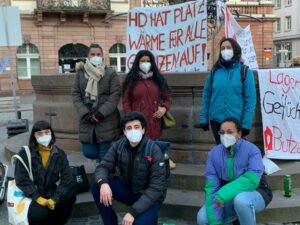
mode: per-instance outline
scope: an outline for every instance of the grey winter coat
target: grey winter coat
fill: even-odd
[[[88,80],[85,78],[83,65],[82,63],[82,67],[78,69],[74,82],[72,90],[72,97],[73,103],[78,113],[79,117],[79,140],[83,143],[88,143],[92,144],[95,142],[100,143],[104,141],[109,141],[117,138],[119,134],[119,128],[120,114],[117,106],[119,102],[121,94],[121,88],[118,77],[116,73],[113,69],[109,67],[105,67],[105,74],[102,78],[98,83],[98,97],[96,105],[92,107],[92,105],[85,103],[85,91]],[[99,123],[92,123],[85,120],[83,118],[86,114],[94,111],[98,111],[103,117]],[[95,133],[96,140],[92,140]]]
[[[127,139],[123,149],[118,149],[119,142],[124,141],[124,138],[115,143],[109,150],[101,162],[97,167],[95,173],[95,180],[97,181],[100,179],[107,180],[109,173],[115,173],[117,167],[120,173],[119,177],[122,182],[131,189],[132,193],[139,193],[143,195],[132,205],[129,211],[134,217],[144,212],[157,201],[161,202],[165,199],[167,187],[166,176],[166,171],[164,161],[164,157],[162,152],[157,145],[154,145],[152,152],[152,159],[150,167],[145,157],[145,149],[148,139],[147,137],[144,137],[136,150],[135,157],[132,156],[132,151],[129,147],[129,143]]]

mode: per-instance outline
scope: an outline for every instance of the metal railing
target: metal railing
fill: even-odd
[[[167,0],[143,0],[143,7],[159,7],[169,5],[169,1]]]
[[[232,11],[236,11],[240,14],[246,14],[250,15],[257,14],[273,14],[273,5],[241,5],[238,4],[234,5],[227,5],[230,9]]]
[[[111,9],[110,0],[37,0],[37,9],[44,10],[109,10]]]

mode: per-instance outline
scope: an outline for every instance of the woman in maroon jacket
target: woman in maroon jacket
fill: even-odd
[[[147,120],[147,133],[148,137],[154,140],[160,138],[162,134],[162,116],[170,109],[172,102],[170,89],[166,81],[156,66],[155,59],[152,53],[147,50],[142,50],[137,53],[131,69],[128,73],[123,84],[123,95],[122,100],[124,113],[132,111],[138,111],[143,113]]]

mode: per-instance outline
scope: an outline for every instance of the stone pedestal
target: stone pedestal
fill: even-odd
[[[162,139],[171,141],[171,148],[170,155],[176,162],[193,163],[198,163],[206,161],[207,152],[210,150],[214,143],[212,132],[205,132],[198,128],[194,128],[194,125],[199,123],[199,115],[202,92],[207,73],[195,73],[183,74],[177,73],[175,74],[169,74],[165,75],[168,83],[171,86],[173,95],[173,104],[171,111],[177,122],[177,126],[173,128],[165,130]],[[78,140],[78,117],[71,100],[71,91],[73,80],[75,75],[50,75],[48,76],[36,76],[32,77],[32,85],[36,94],[36,100],[33,107],[34,115],[34,120],[45,120],[50,121],[56,133],[59,145],[65,149],[80,151],[80,144]],[[257,95],[256,115],[253,123],[253,127],[250,134],[247,138],[260,146],[262,145],[262,139],[261,116],[260,110],[259,95]],[[124,75],[119,75],[121,83],[124,79]]]

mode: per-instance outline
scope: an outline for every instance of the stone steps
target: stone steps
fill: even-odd
[[[205,179],[205,174],[204,176],[205,169],[205,165],[201,164],[186,164],[176,163],[177,167],[171,171],[171,175],[169,183],[169,188],[180,189],[184,189],[196,191],[204,189]],[[285,174],[290,174],[292,177],[293,188],[300,188],[300,170],[300,162],[294,161],[277,161],[273,160],[281,169],[281,170],[271,175],[267,176],[267,180],[272,190],[283,190],[283,182]],[[96,162],[91,160],[85,159],[80,153],[76,152],[69,152],[68,157],[71,165],[75,166],[85,165],[86,172],[89,180],[91,183],[94,179],[94,173],[96,166]]]
[[[167,196],[160,211],[160,217],[164,217],[177,219],[190,220],[188,221],[196,220],[197,212],[204,203],[205,193],[200,191],[196,191],[173,189],[169,188],[168,191]],[[257,223],[282,223],[294,221],[299,221],[300,217],[299,215],[300,205],[300,188],[298,188],[293,190],[293,194],[292,198],[285,198],[282,191],[273,191],[274,198],[266,210],[257,214]],[[88,192],[86,192],[77,196],[76,205],[73,212],[73,217],[78,217],[96,215],[98,214],[92,195]],[[119,212],[126,212],[128,207],[117,202],[113,202],[114,208]]]
[[[184,164],[178,163],[177,168],[171,171],[171,178],[167,196],[159,216],[177,219],[178,218],[188,220],[195,220],[198,211],[200,207],[204,202],[204,193],[203,191],[205,178],[204,175],[204,165],[198,164]],[[268,208],[258,215],[258,219],[259,223],[272,222],[276,222],[281,223],[285,222],[300,221],[300,162],[294,161],[277,161],[277,163],[282,170],[272,175],[268,176],[268,181],[271,187],[274,191],[274,197],[272,202]],[[78,195],[77,203],[74,210],[73,217],[79,217],[93,215],[97,215],[98,213],[92,198],[91,194],[89,192]],[[21,145],[27,142],[29,133],[25,133],[2,142],[2,146],[5,145],[5,151],[0,152],[0,157],[4,157],[4,152],[7,164],[11,156],[19,151]],[[66,151],[69,159],[70,165],[75,166],[84,165],[90,181],[92,182],[96,165],[94,161],[84,158],[80,152],[72,151]],[[283,198],[283,178],[285,174],[292,174],[293,188],[294,193],[292,198]],[[116,202],[115,207],[120,212],[126,212],[126,208],[122,205]],[[8,175],[13,176],[11,168]]]
[[[191,164],[181,164],[177,163],[177,168],[171,171],[170,187],[173,188],[185,189],[194,190],[204,190],[205,176],[204,174],[205,170],[205,165]],[[284,175],[289,174],[292,176],[293,188],[300,188],[300,162],[294,161],[277,161],[273,160],[281,169],[281,170],[271,175],[267,176],[268,183],[273,190],[283,190],[283,185]]]
[[[13,109],[14,107],[14,99],[11,95],[10,97],[0,97],[0,110],[2,111],[4,109]],[[16,96],[15,101],[16,99],[16,104],[17,108],[20,108],[21,101],[20,100],[20,96]]]

